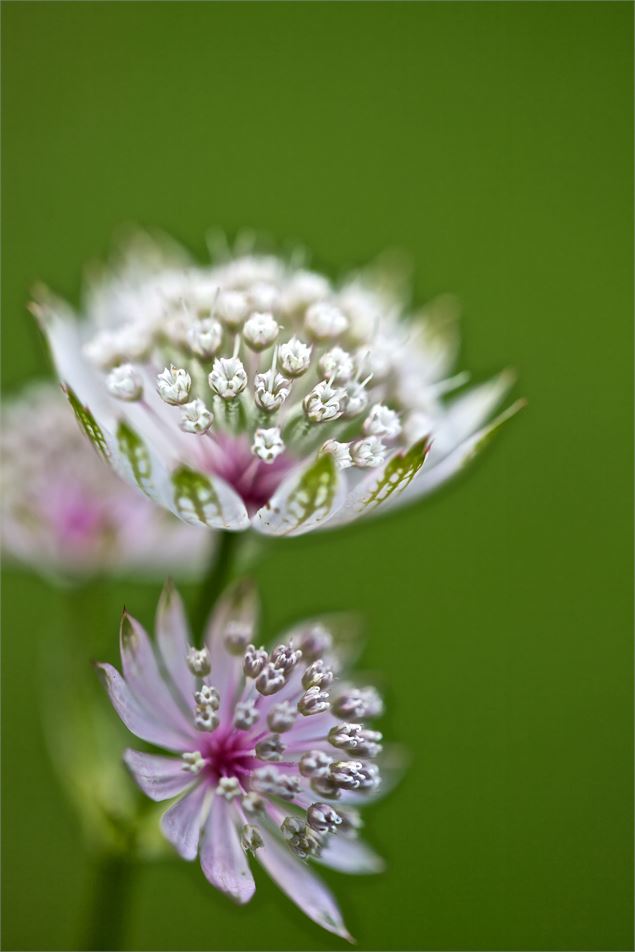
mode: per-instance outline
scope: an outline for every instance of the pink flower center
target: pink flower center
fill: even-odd
[[[235,777],[244,787],[248,776],[260,763],[254,755],[254,740],[247,732],[238,730],[232,727],[226,728],[221,727],[209,735],[205,735],[199,751],[206,762],[205,773],[215,784],[222,777]]]
[[[251,453],[248,439],[244,436],[235,437],[220,433],[215,435],[213,444],[210,439],[204,441],[205,454],[202,465],[205,470],[219,476],[233,488],[242,499],[250,515],[267,503],[284,478],[297,463],[286,451],[271,463],[266,463],[260,460]]]

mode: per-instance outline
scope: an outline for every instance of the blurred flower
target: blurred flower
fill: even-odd
[[[32,307],[48,337],[58,374],[87,434],[116,471],[187,522],[235,531],[253,527],[266,535],[296,535],[320,526],[345,524],[363,514],[421,497],[458,472],[517,405],[492,423],[486,423],[512,382],[508,372],[449,401],[445,395],[465,383],[465,374],[447,379],[458,349],[455,303],[446,296],[404,321],[404,299],[377,269],[350,276],[335,287],[323,276],[275,257],[244,254],[204,267],[191,263],[181,251],[138,235],[113,269],[88,287],[84,321],[79,323],[66,305],[40,290]]]
[[[0,519],[4,549],[8,555],[39,570],[64,577],[84,577],[105,572],[134,571],[145,575],[169,572],[183,576],[197,572],[206,560],[211,540],[210,534],[185,525],[168,513],[154,506],[115,476],[100,460],[85,440],[57,384],[33,384],[18,398],[6,401],[2,411],[0,483]]]
[[[209,621],[203,649],[192,648],[181,602],[169,586],[163,593],[157,617],[157,644],[154,648],[142,626],[124,612],[121,628],[122,677],[109,663],[100,665],[113,706],[130,731],[149,743],[171,752],[171,757],[128,750],[124,759],[142,790],[155,801],[179,797],[161,818],[163,832],[184,859],[193,860],[198,854],[204,874],[210,882],[240,904],[251,900],[255,887],[248,856],[254,856],[289,897],[313,920],[331,932],[350,938],[333,897],[308,866],[308,859],[348,873],[379,872],[382,861],[356,837],[360,822],[356,808],[376,797],[384,782],[375,758],[382,757],[382,735],[364,723],[382,714],[383,702],[374,687],[357,688],[343,678],[343,668],[352,655],[350,620],[336,617],[297,625],[273,650],[255,647],[257,605],[255,593],[248,583],[239,583],[223,599]]]

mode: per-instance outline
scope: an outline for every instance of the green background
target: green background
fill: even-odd
[[[82,262],[106,251],[116,226],[129,221],[165,228],[201,254],[207,227],[253,227],[280,240],[301,239],[333,273],[397,245],[413,255],[418,300],[452,289],[465,304],[463,364],[481,378],[507,364],[517,368],[528,405],[470,474],[425,503],[380,521],[276,544],[256,574],[263,585],[268,630],[323,607],[360,609],[368,621],[367,667],[381,671],[389,690],[387,732],[406,743],[414,759],[400,790],[368,813],[367,837],[388,859],[389,871],[376,879],[330,876],[361,949],[632,949],[631,504],[632,6],[626,3],[390,3],[380,4],[3,3],[3,368],[5,392],[48,370],[43,345],[25,308],[29,285],[38,277],[76,300]],[[7,568],[4,581],[3,910],[6,949],[66,949],[75,943],[90,874],[77,827],[49,766],[41,733],[34,673],[38,645],[55,643],[65,624],[68,595],[25,573]],[[345,944],[314,927],[260,875],[254,902],[239,911],[206,884],[197,866],[169,859],[144,869],[136,879],[126,938],[127,949],[336,949]],[[100,585],[85,614],[86,651],[114,659],[116,623],[122,602],[149,623],[159,588],[130,581]]]

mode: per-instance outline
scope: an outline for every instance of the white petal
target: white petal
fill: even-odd
[[[423,438],[406,451],[394,453],[380,469],[372,471],[352,488],[339,512],[329,525],[329,528],[341,525],[367,514],[371,514],[377,511],[385,511],[395,499],[403,496],[425,462],[429,446],[427,438]]]
[[[281,536],[301,535],[323,525],[337,513],[346,498],[346,484],[344,475],[339,471],[332,456],[324,454],[298,472],[297,470],[285,479],[268,503],[257,512],[253,520],[253,528],[266,535]]]
[[[410,503],[429,494],[456,475],[476,457],[503,424],[525,406],[525,401],[518,401],[496,418],[492,423],[473,434],[442,460],[436,464],[424,469],[402,495],[389,502],[387,509]]]

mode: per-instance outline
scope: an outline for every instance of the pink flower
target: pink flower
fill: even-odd
[[[79,578],[101,573],[128,572],[161,577],[170,571],[182,577],[198,572],[209,557],[211,534],[189,526],[149,502],[105,467],[82,434],[58,385],[49,382],[32,384],[18,397],[7,401],[2,413],[0,521],[5,552],[20,562],[61,578]]]
[[[100,665],[113,706],[129,730],[144,741],[171,752],[167,755],[127,750],[124,759],[141,789],[155,801],[177,798],[162,817],[162,831],[183,858],[193,861],[198,854],[205,877],[238,904],[249,902],[256,890],[249,859],[255,857],[284,891],[312,920],[331,932],[351,939],[334,898],[310,866],[315,862],[348,873],[371,873],[382,869],[381,859],[356,837],[360,822],[356,808],[378,795],[382,780],[375,758],[382,752],[381,734],[365,726],[364,721],[382,714],[383,704],[374,687],[357,688],[342,679],[342,666],[351,651],[350,621],[337,616],[298,625],[272,650],[254,647],[257,597],[250,584],[240,583],[224,597],[209,621],[203,649],[192,647],[180,598],[168,585],[159,604],[155,647],[139,623],[124,612],[121,628],[122,677],[109,663]]]

